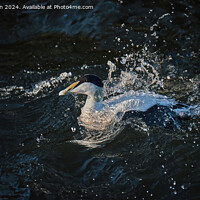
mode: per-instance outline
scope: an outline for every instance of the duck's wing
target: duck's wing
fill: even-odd
[[[130,91],[125,93],[111,98],[105,101],[105,104],[114,111],[119,112],[136,111],[140,111],[144,112],[146,111],[155,105],[169,106],[170,105],[174,104],[174,100],[168,98],[168,97],[153,93],[147,92],[140,92]]]

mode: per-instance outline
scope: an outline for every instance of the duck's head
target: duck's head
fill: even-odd
[[[59,92],[59,96],[65,95],[68,93],[83,94],[88,95],[88,96],[93,98],[94,100],[98,102],[98,101],[102,100],[103,96],[103,83],[101,79],[98,76],[90,74],[85,74],[87,75],[82,76],[78,81],[71,84],[70,86],[63,90]]]

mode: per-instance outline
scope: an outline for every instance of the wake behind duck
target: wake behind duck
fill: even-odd
[[[72,84],[64,90],[60,91],[59,96],[65,95],[70,93],[87,95],[86,103],[81,110],[81,114],[79,118],[79,123],[80,125],[93,130],[105,130],[107,127],[112,126],[120,121],[129,117],[138,117],[142,119],[147,125],[157,125],[167,127],[172,124],[178,126],[176,118],[184,117],[190,115],[189,111],[194,108],[181,104],[176,104],[175,100],[171,99],[166,96],[159,95],[153,92],[135,91],[132,90],[119,95],[113,97],[103,101],[104,94],[103,83],[101,79],[97,75],[87,74],[80,78],[80,80]]]

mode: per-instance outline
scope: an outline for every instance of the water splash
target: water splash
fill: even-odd
[[[112,72],[116,71],[116,65],[109,60],[107,63],[107,64],[110,68],[109,69],[108,75],[108,79],[111,83],[112,81]]]
[[[107,63],[109,67],[108,78],[104,83],[105,96],[108,97],[117,93],[123,93],[127,91],[133,90],[138,91],[136,90],[141,90],[148,91],[160,88],[164,87],[163,86],[163,79],[160,79],[158,71],[156,69],[157,61],[155,57],[154,60],[154,64],[150,64],[145,58],[137,58],[139,57],[138,53],[136,54],[127,54],[120,58],[115,58],[116,62],[125,66],[125,70],[120,70],[120,76],[118,77],[113,77],[112,79],[112,73],[118,70],[119,70],[116,65],[116,64],[110,61]],[[148,58],[153,55],[148,55],[146,47],[142,50],[142,54],[148,57]]]
[[[0,100],[10,99],[10,96],[14,96],[18,99],[25,97],[28,98],[32,97],[30,98],[44,97],[48,95],[50,93],[62,83],[67,80],[70,81],[70,76],[71,78],[72,74],[71,72],[64,72],[59,75],[60,76],[50,77],[41,81],[34,82],[34,80],[30,82],[30,83],[28,86],[22,83],[19,85],[20,84],[20,80],[22,75],[26,77],[28,80],[32,78],[33,80],[35,75],[36,76],[37,76],[39,72],[25,71],[24,70],[23,74],[15,77],[16,81],[15,79],[16,84],[14,85],[10,85],[5,87],[1,87],[0,90]],[[41,78],[43,74],[40,74]]]
[[[109,142],[113,141],[114,139],[124,128],[123,123],[125,122],[120,122],[117,124],[113,125],[109,127],[108,126],[106,130],[98,130],[100,131],[93,130],[86,128],[80,127],[80,129],[82,133],[82,138],[80,139],[71,140],[68,142],[76,143],[80,145],[85,146],[89,148],[100,148],[104,146]]]
[[[140,56],[140,58],[136,60],[137,55],[133,54],[125,55],[120,58],[115,58],[116,62],[107,61],[107,65],[109,66],[108,77],[104,82],[104,101],[105,109],[101,111],[89,111],[82,116],[79,117],[79,125],[85,127],[82,129],[83,135],[82,139],[70,141],[92,148],[103,147],[107,143],[113,141],[116,136],[123,131],[124,127],[129,124],[132,124],[135,130],[138,126],[136,126],[141,119],[137,118],[121,122],[121,120],[126,112],[132,110],[143,112],[145,112],[154,105],[161,105],[167,108],[169,112],[168,115],[164,113],[166,118],[163,122],[163,127],[166,127],[171,120],[176,128],[181,129],[179,122],[174,119],[174,114],[181,117],[188,117],[199,116],[199,105],[193,106],[180,107],[173,110],[173,106],[176,106],[176,101],[169,97],[154,93],[159,89],[164,89],[164,79],[160,78],[158,70],[160,68],[161,62],[158,57],[154,54],[154,59],[150,59],[152,55],[150,56],[147,47],[142,50],[144,58]],[[140,128],[142,128],[143,132],[148,134],[148,125],[144,122],[140,124]],[[120,70],[120,65],[124,65],[125,69]],[[116,72],[120,72],[118,77],[116,76]],[[158,121],[162,121],[162,119],[158,119]]]

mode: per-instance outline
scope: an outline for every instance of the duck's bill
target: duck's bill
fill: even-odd
[[[72,90],[78,85],[80,81],[76,81],[78,82],[75,82],[65,89],[59,92],[59,96],[66,95],[67,93],[74,92]]]

